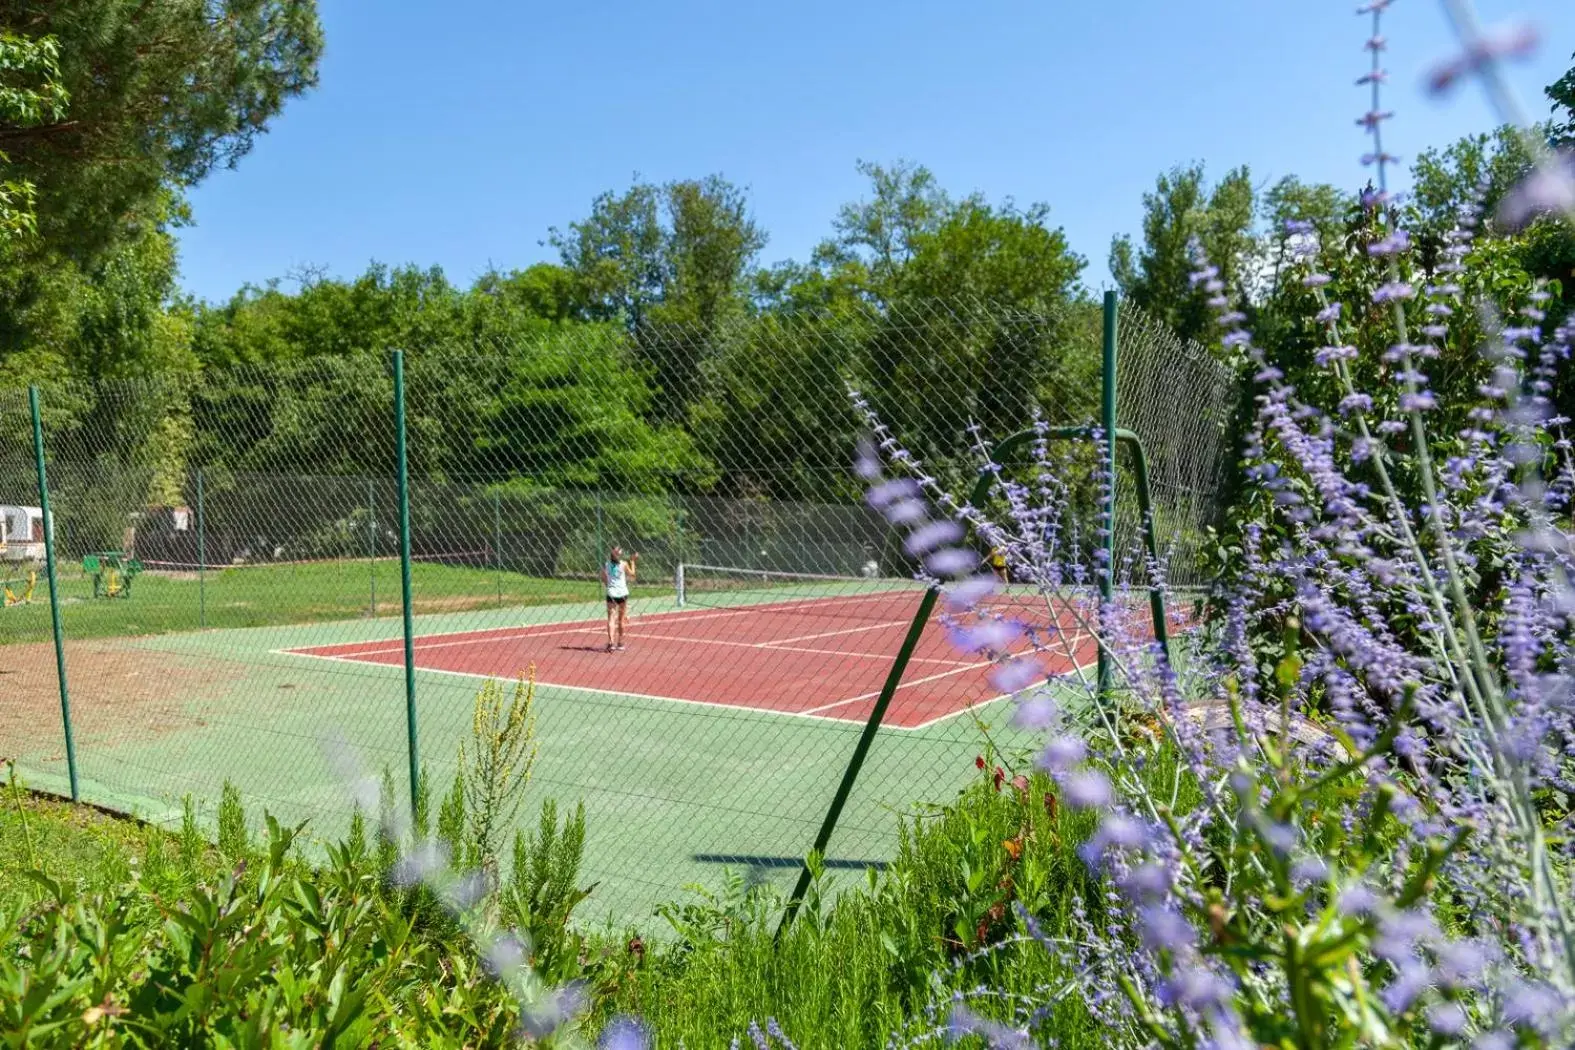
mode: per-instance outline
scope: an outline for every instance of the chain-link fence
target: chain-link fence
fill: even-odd
[[[55,385],[41,389],[39,421],[53,517],[63,644],[57,655],[41,558],[42,507],[27,392],[0,391],[0,503],[5,504],[8,605],[0,611],[1,748],[38,787],[69,789],[56,655],[63,656],[81,796],[91,802],[169,820],[185,795],[212,804],[228,779],[251,805],[337,836],[350,816],[342,756],[403,779],[407,761],[406,666],[397,435],[401,419],[408,437],[410,638],[420,759],[440,794],[452,779],[478,687],[534,674],[540,751],[530,793],[586,806],[593,913],[632,919],[728,864],[787,885],[814,836],[923,594],[900,544],[864,502],[850,467],[863,425],[848,395],[856,388],[933,474],[961,492],[978,474],[971,433],[997,440],[1041,417],[1066,426],[1097,423],[1101,383],[1098,331],[1070,316],[930,304],[850,318],[774,315],[687,326],[556,325],[529,335],[402,348],[404,403],[396,400],[393,354],[378,351],[144,380]],[[830,844],[830,864],[859,866],[891,855],[896,813],[948,798],[973,772],[981,719],[1001,730],[1004,712],[978,660],[952,651],[934,624],[925,630]],[[1127,309],[1120,332],[1119,422],[1145,440],[1151,462],[1158,528],[1174,580],[1197,583],[1189,561],[1216,507],[1224,460],[1223,419],[1235,401],[1230,375],[1205,354]],[[1133,494],[1122,473],[1117,536],[1136,537]],[[1092,468],[1098,452],[1074,441],[1065,449],[1068,470]],[[630,562],[626,580],[602,580],[614,547]]]

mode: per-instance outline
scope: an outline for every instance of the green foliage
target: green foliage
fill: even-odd
[[[243,861],[251,855],[252,847],[239,791],[233,783],[227,780],[223,784],[218,815],[218,847],[220,852],[233,861]]]
[[[0,30],[0,124],[7,128],[24,129],[59,118],[68,100],[68,93],[59,82],[58,45],[53,37],[34,39]],[[36,183],[25,177],[6,177],[0,184],[0,250],[36,230]],[[0,152],[0,171],[11,174],[11,159],[6,153]]]
[[[1234,169],[1210,189],[1201,163],[1160,174],[1154,190],[1144,195],[1143,242],[1139,249],[1125,234],[1112,240],[1109,266],[1125,298],[1171,328],[1183,339],[1207,340],[1214,330],[1213,312],[1206,302],[1209,294],[1188,279],[1194,267],[1188,247],[1194,237],[1220,269],[1227,295],[1238,302],[1245,299],[1249,265],[1255,245],[1253,237],[1256,203],[1249,172],[1245,167]]]
[[[444,847],[455,865],[466,867],[471,865],[473,852],[467,839],[465,784],[463,773],[457,769],[452,784],[440,803],[436,826],[436,838]]]
[[[577,976],[586,939],[569,926],[572,910],[592,893],[595,885],[581,889],[579,882],[585,835],[584,804],[577,804],[573,814],[558,825],[556,800],[548,799],[543,802],[537,832],[527,837],[516,831],[513,839],[511,875],[501,894],[501,919],[506,925],[524,935],[529,963],[544,980],[556,983]]]
[[[0,25],[29,27],[35,35],[53,37],[58,47],[59,82],[67,104],[9,131],[5,146],[19,174],[38,187],[39,237],[65,256],[85,263],[112,246],[131,225],[157,211],[163,190],[194,185],[215,168],[234,165],[290,98],[313,86],[323,41],[313,0],[183,0],[149,5],[136,0],[58,0],[44,5],[27,0],[9,0],[0,7]]]
[[[1531,160],[1519,131],[1505,125],[1493,132],[1466,136],[1441,149],[1431,148],[1420,152],[1413,166],[1413,187],[1408,199],[1408,224],[1413,231],[1436,241],[1454,225],[1461,207],[1478,198],[1489,214],[1530,168]]]
[[[656,396],[656,419],[677,422],[695,398],[702,363],[709,352],[709,334],[720,320],[741,311],[746,275],[767,238],[750,216],[744,191],[715,174],[700,180],[680,180],[660,186],[637,182],[624,194],[605,193],[594,199],[589,217],[550,234],[550,243],[559,250],[563,265],[574,274],[581,314],[585,319],[621,322],[635,335],[638,360],[649,368]]]
[[[508,830],[514,826],[538,753],[534,715],[535,685],[533,677],[517,681],[512,697],[506,701],[502,684],[489,679],[478,693],[474,702],[470,750],[461,742],[456,773],[462,810],[465,853],[470,864],[480,867],[495,887],[498,881],[500,852]]]
[[[394,830],[401,825],[398,818],[401,811],[400,796],[390,767],[384,766],[379,785],[379,803],[376,853],[377,871],[387,874],[392,871],[398,860],[401,844]],[[419,779],[423,792],[422,800],[425,804],[417,807],[421,816],[426,817],[430,810],[430,780],[424,768]],[[428,833],[425,819],[418,836],[424,840]]]
[[[101,376],[194,369],[187,313],[174,306],[176,262],[170,227],[186,219],[183,192],[216,168],[236,163],[287,101],[313,84],[322,41],[314,0],[183,0],[149,5],[136,0],[12,0],[0,4],[0,26],[25,27],[26,39],[7,31],[0,43],[0,145],[5,150],[4,179],[0,184],[0,373],[10,383],[71,374]]]
[[[1552,137],[1556,143],[1564,145],[1575,145],[1575,65],[1559,79],[1547,87],[1546,93],[1553,105],[1554,119]]]
[[[1097,915],[1102,891],[1075,850],[1091,831],[1093,821],[1054,804],[1054,786],[1039,773],[1014,774],[1003,758],[999,775],[993,762],[953,803],[905,823],[898,854],[883,872],[868,870],[859,881],[835,888],[820,862],[798,921],[776,937],[782,902],[776,889],[728,871],[714,888],[690,887],[691,896],[658,909],[678,939],[631,944],[636,967],[596,1005],[597,1019],[630,1011],[651,1025],[661,1045],[724,1048],[752,1022],[773,1016],[800,1046],[882,1046],[914,1039],[944,1023],[951,993],[987,986],[1000,995],[1029,994],[1068,980],[1053,957],[1027,935],[1018,915],[1021,906],[1052,931],[1063,931],[1076,900]],[[1065,1047],[1103,1046],[1082,1006],[1074,997],[1046,1015],[1041,1033]],[[1172,767],[1162,764],[1154,775],[1167,778]]]
[[[396,900],[381,895],[364,856],[351,846],[330,847],[326,865],[315,873],[291,857],[297,833],[268,816],[266,842],[255,868],[165,896],[138,880],[93,897],[78,896],[52,877],[36,876],[45,899],[27,914],[7,916],[0,955],[0,1027],[9,1045],[35,1047],[94,1045],[277,1046],[359,1045],[392,1040],[403,1045],[502,1045],[516,1014],[500,987],[486,977],[463,943],[451,944],[413,924]]]
[[[309,867],[295,850],[302,828],[285,828],[266,813],[264,840],[255,847],[235,844],[247,821],[237,792],[227,784],[218,811],[222,858],[207,848],[190,799],[179,836],[13,791],[0,815],[0,832],[8,843],[24,815],[42,863],[22,872],[0,863],[0,1042],[16,1047],[121,1046],[513,1046],[519,1008],[508,987],[490,974],[471,943],[423,889],[395,888],[369,847],[359,810],[346,840],[326,846],[322,862]],[[582,978],[606,962],[570,924],[572,909],[591,891],[577,887],[585,833],[583,809],[559,825],[555,803],[546,803],[537,835],[516,843],[517,872],[497,900],[496,913],[528,935],[533,963],[557,982]],[[547,1044],[572,1046],[572,1035]]]

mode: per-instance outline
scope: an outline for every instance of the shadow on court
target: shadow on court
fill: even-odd
[[[799,869],[803,863],[803,857],[697,853],[691,859],[700,863],[719,864],[752,868],[775,869]],[[886,861],[847,859],[827,859],[822,863],[826,869],[847,870],[862,870],[872,867],[882,871],[888,866]]]

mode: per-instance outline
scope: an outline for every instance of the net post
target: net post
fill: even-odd
[[[29,386],[29,403],[31,414],[40,510],[43,521],[45,555],[58,686],[66,750],[70,795],[73,802],[80,802],[79,785],[70,701],[63,643],[63,634],[55,553],[54,523],[50,505],[38,386]]]
[[[395,349],[393,356],[399,531],[401,574],[403,634],[407,727],[407,746],[412,814],[418,805],[420,768],[416,703],[412,595],[411,543],[404,362],[403,352]]]
[[[685,604],[685,564],[680,560],[676,565],[675,570],[675,581],[676,603],[678,607],[682,608]]]
[[[199,629],[206,629],[205,601],[205,570],[206,564],[204,479],[201,467],[195,469],[196,499],[196,530],[199,585]]]
[[[1100,574],[1101,612],[1112,603],[1114,591],[1115,551],[1116,434],[1118,294],[1110,289],[1104,293],[1103,306],[1102,385],[1101,423],[1103,435],[1103,463],[1106,489],[1101,514],[1102,539],[1105,563]],[[1109,697],[1112,678],[1109,653],[1103,638],[1098,640],[1098,691],[1102,699]]]
[[[369,570],[369,617],[375,619],[377,614],[376,559],[377,526],[376,519],[376,479],[369,477],[367,483],[368,526],[367,531]]]

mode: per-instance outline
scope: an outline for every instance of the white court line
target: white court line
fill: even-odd
[[[534,683],[539,688],[548,688],[625,699],[648,700],[707,708],[805,719],[848,726],[860,725],[860,720],[822,715],[804,711],[789,711],[729,703],[563,684],[539,680]],[[329,656],[290,650],[276,650],[275,654],[311,659],[350,663],[362,668],[383,668],[391,670],[403,670],[397,665],[371,662],[350,657]],[[417,667],[418,673],[487,680],[494,680],[499,676],[442,669]],[[897,725],[883,726],[894,731],[910,731],[916,727]]]
[[[990,666],[994,661],[984,661],[955,667],[950,670],[911,680],[906,679],[898,685],[898,691],[911,685],[917,685],[985,667]],[[878,697],[881,690],[871,692],[808,709],[804,712],[812,714]]]
[[[817,633],[778,639],[779,642],[788,643],[862,632],[899,626],[906,626],[912,624],[913,616],[905,619]]]
[[[890,653],[855,652],[783,645],[773,641],[749,642],[724,639],[693,638],[642,633],[636,636],[637,640],[665,641],[683,643],[717,645],[789,652],[798,652],[861,658],[873,660],[890,660],[894,656]],[[938,663],[957,666],[958,660],[912,657],[909,662]]]
[[[457,637],[463,635],[486,635],[458,641],[442,642],[417,641],[414,646],[417,650],[480,644],[579,633],[603,628],[606,620],[598,618],[573,621],[554,621],[537,625],[522,625],[515,627],[483,628],[422,634],[421,638]],[[832,596],[789,603],[764,603],[719,609],[708,612],[693,612],[688,609],[662,610],[628,616],[628,624],[658,617],[684,616],[686,622],[719,618],[734,617],[764,610],[805,609],[817,605],[870,596]],[[380,639],[361,643],[336,643],[326,646],[309,646],[273,651],[289,653],[305,653],[306,649],[339,648],[354,645],[378,645]],[[404,652],[401,642],[385,649],[359,649],[357,655],[382,655]],[[874,628],[865,626],[825,634],[850,633]],[[801,638],[788,638],[781,641],[807,640],[823,635],[808,635]],[[886,627],[911,622],[906,620],[874,626]],[[904,594],[909,592],[892,591],[879,593]],[[548,631],[541,628],[561,628]]]
[[[699,707],[804,719],[848,726],[861,724],[861,720],[817,713],[833,708],[879,696],[879,691],[803,711],[787,711],[723,702],[629,692],[555,683],[537,680],[536,686],[611,697],[641,699]],[[984,700],[962,706],[915,725],[905,725],[883,722],[882,729],[898,732],[916,732],[996,703],[1015,694],[999,694]],[[296,650],[274,650],[271,654],[352,664],[362,669],[381,668],[391,671],[403,671],[399,665],[367,661],[351,656],[330,656]],[[989,665],[987,661],[935,675],[901,682],[893,695],[893,700],[903,689],[939,678]],[[491,681],[499,676],[469,672],[417,667],[417,672]],[[1075,670],[1093,664],[1066,669]]]
[[[575,621],[556,630],[535,630],[531,627],[517,628],[500,628],[486,636],[451,642],[414,642],[416,651],[523,640],[600,631],[605,628],[605,620]],[[339,649],[357,645],[378,645],[378,640],[364,643],[346,643],[323,646],[313,646],[275,651],[305,655],[326,655],[308,651],[312,649]],[[353,656],[385,655],[404,652],[402,642],[388,648],[368,649],[357,649]],[[731,611],[694,615],[689,619],[703,619],[737,615]],[[481,631],[455,632],[476,635]],[[420,637],[443,637],[446,635],[424,635]],[[629,618],[628,623],[636,622],[634,618]],[[549,624],[542,627],[558,626]]]
[[[955,718],[970,711],[981,709],[1016,695],[1012,693],[1002,693],[976,703],[965,705],[953,711],[942,714],[913,726],[895,726],[891,728],[907,731],[919,731]],[[1093,667],[1097,662],[1097,644],[1092,658],[1088,663],[1078,664],[1056,672],[1058,676]],[[1074,655],[1077,645],[1081,645],[1084,640],[1092,640],[1094,635],[1084,632],[1078,635],[1073,647]],[[909,683],[904,681],[898,691]],[[817,708],[811,710],[823,710],[826,708]]]

